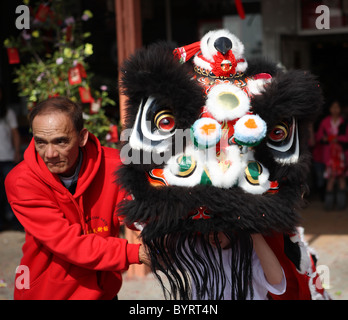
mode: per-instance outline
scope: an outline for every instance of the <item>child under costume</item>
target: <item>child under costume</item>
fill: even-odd
[[[310,159],[306,140],[308,124],[319,111],[322,103],[321,89],[310,72],[298,71],[281,72],[273,63],[262,59],[246,61],[242,42],[227,30],[216,30],[208,33],[198,42],[176,49],[165,43],[154,44],[137,52],[126,61],[122,68],[122,89],[127,98],[127,116],[122,141],[121,157],[123,164],[118,171],[119,182],[133,195],[133,200],[123,202],[120,211],[128,224],[137,223],[142,225],[141,237],[151,257],[152,270],[162,284],[165,295],[175,299],[201,298],[222,299],[230,289],[233,299],[248,299],[253,290],[255,299],[260,296],[256,285],[252,291],[252,278],[259,273],[250,234],[261,233],[278,260],[284,272],[286,284],[286,292],[278,291],[276,296],[266,284],[267,295],[273,299],[327,299],[327,294],[320,285],[314,262],[298,229],[300,218],[299,211],[303,204],[302,196],[306,188],[306,175],[309,171]],[[214,247],[206,238],[211,233],[223,232],[230,240],[232,259],[226,264],[222,247]],[[169,287],[164,286],[160,272],[168,279]],[[232,270],[227,282],[224,267]]]
[[[231,300],[237,293],[232,291],[237,289],[232,282],[232,272],[234,272],[234,265],[238,265],[238,252],[236,256],[231,248],[229,239],[222,233],[214,234],[209,234],[209,241],[212,245],[211,259],[221,260],[221,268],[223,268],[224,276],[226,277],[218,278],[218,284],[213,281],[209,284],[210,290],[209,292],[205,292],[203,296],[201,296],[197,289],[203,287],[203,281],[207,281],[207,279],[203,279],[198,276],[200,272],[196,272],[196,283],[192,282],[192,296],[193,300],[208,300],[211,298],[211,294],[216,291],[219,286],[224,282],[226,283],[225,288],[221,297],[223,300]],[[280,283],[272,285],[267,280],[263,270],[262,266],[255,250],[252,250],[251,261],[251,269],[252,273],[251,278],[251,285],[246,297],[247,300],[268,300],[268,292],[274,295],[280,295],[284,293],[286,288],[286,279],[282,268],[282,279]],[[202,245],[198,245],[196,251],[199,255],[204,251]],[[221,251],[217,249],[220,245]],[[215,271],[210,270],[211,273]]]

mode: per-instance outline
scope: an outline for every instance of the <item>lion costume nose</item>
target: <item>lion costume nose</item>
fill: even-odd
[[[232,41],[226,37],[221,37],[216,40],[215,39],[214,45],[215,49],[224,55],[231,49],[232,49]]]

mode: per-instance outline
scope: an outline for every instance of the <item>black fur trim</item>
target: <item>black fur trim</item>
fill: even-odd
[[[204,93],[202,89],[196,82],[191,79],[192,75],[192,71],[189,65],[180,63],[173,55],[173,47],[165,43],[157,43],[151,45],[147,48],[140,49],[133,55],[129,59],[125,61],[121,69],[122,74],[121,81],[121,91],[128,97],[125,127],[132,128],[134,124],[136,114],[142,100],[152,96],[161,104],[172,109],[177,121],[177,127],[183,129],[190,128],[193,123],[199,116],[200,108],[204,105],[205,101]]]
[[[277,65],[272,62],[263,58],[258,58],[256,59],[252,59],[248,60],[248,67],[246,71],[246,75],[249,76],[255,75],[261,73],[267,73],[271,75],[273,77],[277,74],[278,70]]]
[[[144,173],[128,166],[124,166],[118,171],[119,181],[136,199],[132,201],[126,201],[121,204],[119,210],[120,214],[125,215],[127,223],[142,222],[148,224],[142,233],[154,236],[182,230],[194,232],[198,231],[202,232],[217,231],[240,230],[251,232],[268,233],[272,230],[280,232],[292,232],[299,222],[300,218],[298,212],[302,204],[301,191],[300,186],[289,185],[281,183],[280,191],[276,194],[262,195],[251,195],[238,188],[225,189],[212,186],[199,185],[194,187],[179,187],[175,186],[161,187],[154,187],[150,186]],[[193,220],[188,217],[188,212],[205,205],[212,214],[212,218],[207,220]]]
[[[320,113],[323,100],[320,86],[313,75],[306,71],[293,70],[285,73],[279,72],[269,85],[267,85],[266,90],[261,95],[257,95],[252,99],[251,104],[254,112],[262,118],[267,120],[268,129],[270,130],[281,120],[291,117],[295,117],[298,121],[303,122],[313,121],[317,116]]]
[[[252,278],[252,266],[251,261],[253,244],[249,234],[241,233],[236,233],[230,232],[225,234],[230,241],[232,247],[226,250],[231,250],[230,275],[226,275],[222,257],[222,250],[215,232],[214,237],[216,247],[213,247],[208,238],[208,234],[178,232],[155,238],[149,238],[143,235],[143,240],[150,255],[152,270],[160,282],[166,298],[186,300],[197,299],[222,300],[220,299],[245,300],[249,293],[251,298],[253,297]],[[224,290],[227,286],[231,286],[231,297],[224,296]],[[163,273],[168,281],[169,288],[166,287],[159,272]]]

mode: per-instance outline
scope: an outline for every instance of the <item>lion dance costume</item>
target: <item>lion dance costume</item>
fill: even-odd
[[[175,299],[190,299],[194,290],[200,298],[206,296],[212,299],[221,299],[225,286],[232,285],[232,299],[245,299],[250,290],[252,241],[250,234],[261,233],[277,257],[283,269],[287,282],[286,292],[279,296],[268,295],[274,299],[324,299],[329,297],[322,287],[315,266],[315,260],[309,252],[299,227],[300,218],[299,210],[302,206],[310,160],[306,139],[308,123],[319,113],[322,102],[321,90],[313,75],[303,71],[280,71],[275,64],[262,59],[247,61],[244,56],[244,47],[238,38],[225,29],[208,32],[199,42],[176,49],[165,43],[158,43],[139,50],[124,63],[122,70],[122,89],[127,98],[127,114],[121,153],[123,164],[118,173],[119,181],[134,198],[123,203],[120,209],[127,223],[142,225],[141,239],[148,249],[152,263],[152,270],[163,286],[164,293]],[[215,255],[207,235],[222,232],[229,238],[234,254],[231,263],[231,285],[224,278],[221,255]],[[169,288],[165,286],[159,273],[163,273],[168,280]],[[218,285],[211,289],[212,282]],[[197,246],[202,249],[197,254]]]

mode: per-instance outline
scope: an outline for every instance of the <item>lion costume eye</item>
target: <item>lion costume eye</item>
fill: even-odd
[[[277,143],[284,141],[288,136],[289,132],[289,124],[286,122],[281,122],[281,123],[275,126],[269,134],[268,136],[271,141]]]
[[[275,159],[278,163],[285,164],[295,163],[298,161],[300,153],[299,150],[299,144],[298,131],[296,121],[293,117],[282,121],[277,124],[268,135],[267,145],[271,150]]]
[[[172,132],[175,128],[176,126],[175,119],[173,113],[168,109],[167,109],[159,111],[155,116],[154,119],[154,123],[157,129],[164,133]]]
[[[171,137],[176,133],[176,125],[174,116],[171,110],[164,107],[162,103],[158,103],[156,99],[150,96],[142,101],[139,107],[135,122],[129,141],[132,148],[138,150],[145,150],[149,152],[165,152],[170,149],[171,141]]]

